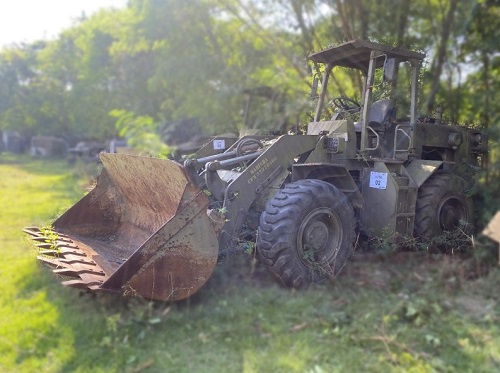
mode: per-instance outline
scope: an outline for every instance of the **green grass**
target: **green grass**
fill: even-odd
[[[109,295],[81,296],[77,290],[63,288],[51,273],[36,263],[35,255],[20,230],[27,225],[45,225],[84,194],[82,181],[64,162],[40,161],[0,154],[0,239],[2,258],[0,265],[0,372],[351,372],[500,372],[500,271],[492,266],[488,275],[469,281],[477,261],[457,257],[402,253],[383,254],[359,253],[350,261],[336,282],[313,287],[306,291],[293,291],[277,286],[264,269],[247,257],[233,258],[217,269],[208,285],[189,300],[175,304],[153,303]]]

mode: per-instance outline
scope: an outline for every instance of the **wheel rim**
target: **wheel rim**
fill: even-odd
[[[466,206],[463,201],[458,198],[454,196],[450,196],[442,201],[438,209],[438,219],[440,227],[444,231],[449,231],[461,226],[464,222],[468,222],[468,211]]]
[[[339,216],[332,210],[328,208],[318,208],[309,213],[300,225],[297,236],[297,248],[300,260],[307,266],[311,268],[323,265],[332,261],[335,257],[341,245],[343,233],[341,222]]]

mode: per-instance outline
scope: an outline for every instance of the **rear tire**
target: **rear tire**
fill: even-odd
[[[346,262],[353,249],[355,237],[355,222],[353,208],[345,195],[333,185],[320,180],[301,180],[287,185],[282,189],[267,203],[265,211],[261,215],[258,233],[258,240],[257,251],[259,259],[267,266],[268,270],[281,280],[285,285],[297,288],[329,278],[333,277],[338,274]]]
[[[465,192],[467,184],[464,180],[456,175],[446,172],[437,172],[428,179],[419,189],[416,205],[416,211],[414,231],[415,237],[420,237],[430,239],[441,234],[446,231],[451,231],[459,228],[465,231],[470,230],[470,225],[472,221],[472,205]]]

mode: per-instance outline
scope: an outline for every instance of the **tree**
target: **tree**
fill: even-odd
[[[496,111],[497,73],[498,7],[495,1],[421,0],[381,0],[376,2],[361,0],[131,0],[125,9],[104,11],[80,20],[54,40],[13,47],[0,51],[0,126],[20,129],[27,134],[63,134],[71,139],[92,138],[103,140],[117,135],[116,118],[108,114],[116,109],[139,118],[151,118],[153,125],[147,128],[153,130],[165,122],[197,117],[207,134],[239,130],[243,125],[242,109],[246,90],[266,86],[286,96],[285,115],[306,122],[309,110],[309,91],[312,81],[306,55],[329,45],[360,37],[426,51],[429,59],[422,75],[423,110],[429,114],[437,104],[451,108],[452,119],[471,120],[494,126],[492,113]],[[353,95],[361,85],[362,77],[356,73],[335,76],[333,94]],[[471,64],[482,67],[478,69],[468,68]],[[263,114],[265,106],[255,108]]]

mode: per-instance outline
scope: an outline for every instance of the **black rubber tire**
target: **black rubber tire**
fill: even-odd
[[[258,259],[267,266],[268,270],[282,281],[286,286],[298,288],[335,276],[341,271],[353,249],[355,238],[355,221],[353,208],[345,194],[329,183],[319,180],[311,180],[307,179],[288,184],[267,202],[265,211],[261,214],[258,232],[257,249]]]
[[[439,171],[430,177],[419,189],[416,204],[416,212],[414,230],[414,236],[427,239],[430,239],[441,234],[445,231],[450,231],[460,228],[466,232],[470,230],[473,214],[472,204],[470,200],[466,195],[467,184],[465,180],[456,175],[443,171]]]

